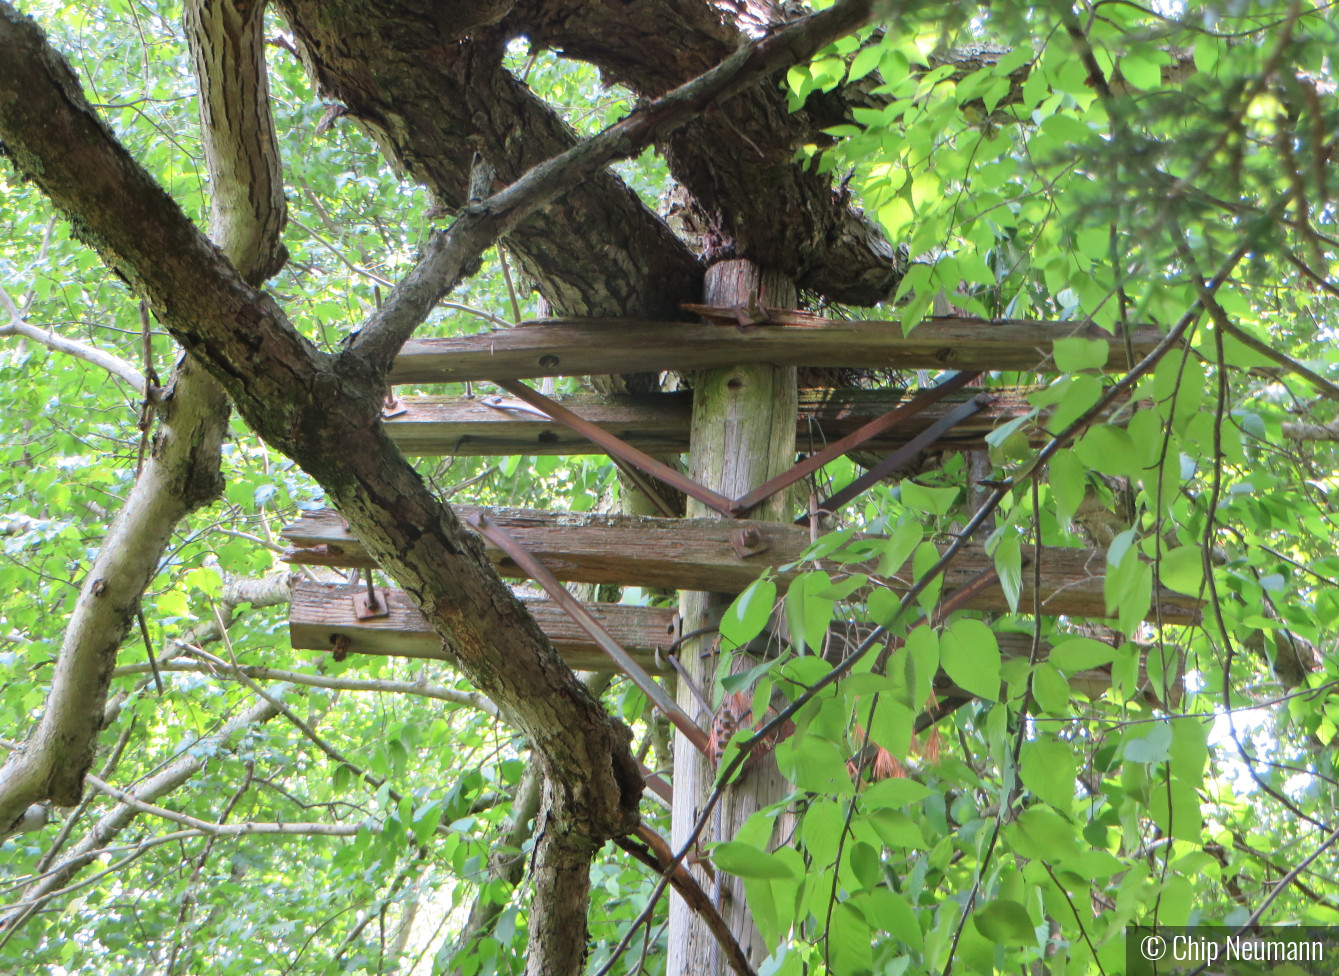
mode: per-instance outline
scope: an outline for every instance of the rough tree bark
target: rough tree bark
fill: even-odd
[[[753,365],[704,372],[694,377],[694,404],[688,476],[727,497],[739,497],[790,467],[795,457],[795,425],[789,421],[797,412],[796,368]],[[789,786],[777,769],[774,755],[766,754],[724,794],[701,841],[731,840],[749,816],[788,793]],[[723,976],[729,969],[712,934],[681,898],[675,895],[670,902],[667,973],[671,976]],[[734,259],[717,265],[708,271],[705,301],[712,305],[759,304],[791,308],[795,297],[793,287],[783,275],[761,271],[751,263]],[[716,769],[683,736],[675,736],[672,848],[682,849],[712,790]],[[741,880],[717,871],[714,881],[695,868],[698,883],[715,895],[716,906],[755,967],[768,953],[750,916]],[[707,696],[715,679],[720,645],[709,636],[686,643],[679,660],[691,681]],[[685,633],[712,624],[731,597],[687,591],[680,596]],[[785,491],[754,510],[753,518],[782,522],[789,515]],[[692,715],[702,711],[687,683],[681,680],[677,702]],[[690,498],[688,512],[692,518],[718,515]],[[710,725],[710,715],[700,718]]]
[[[483,30],[453,45],[452,5],[420,0],[396,4],[392,13],[371,0],[276,0],[292,28],[306,67],[328,97],[338,100],[373,137],[389,159],[431,190],[440,207],[452,213],[467,204],[472,161],[478,152],[495,168],[498,187],[513,182],[535,165],[575,145],[578,137],[554,110],[502,67],[504,47],[501,35]],[[696,258],[615,174],[602,171],[525,222],[507,236],[507,244],[557,314],[586,316],[662,314],[677,317],[679,303],[700,290],[701,271]]]
[[[671,175],[691,193],[694,222],[704,230],[705,256],[709,261],[738,256],[788,276],[798,288],[843,303],[870,305],[891,296],[907,266],[872,220],[850,205],[845,193],[834,189],[830,175],[795,162],[796,151],[807,144],[829,144],[824,128],[852,121],[840,96],[814,96],[803,110],[791,113],[779,86],[760,86],[679,130],[664,145]],[[593,4],[563,0],[520,0],[498,30],[597,66],[606,80],[626,85],[641,96],[654,97],[693,78],[749,40],[774,29],[788,18],[779,4],[764,2],[724,4],[654,0],[632,4]]]

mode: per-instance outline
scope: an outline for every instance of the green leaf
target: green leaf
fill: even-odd
[[[419,845],[427,845],[431,840],[441,819],[443,812],[440,800],[435,800],[415,808],[412,815],[412,828]]]
[[[790,867],[777,857],[748,844],[736,842],[724,842],[711,847],[711,858],[714,865],[719,869],[740,877],[767,879],[792,879],[794,875]]]
[[[919,626],[910,631],[905,640],[905,649],[911,664],[911,704],[916,707],[926,702],[932,690],[934,678],[940,667],[940,644],[938,632],[928,626]]]
[[[899,809],[920,801],[931,795],[931,791],[921,783],[907,778],[892,778],[880,781],[867,787],[862,795],[862,809],[870,810],[878,808],[888,808]]]
[[[1156,722],[1150,724],[1142,734],[1136,736],[1127,734],[1123,747],[1123,754],[1126,759],[1138,763],[1161,763],[1169,757],[1173,734],[1170,724],[1165,722]]]
[[[1065,678],[1056,667],[1047,662],[1041,662],[1034,669],[1032,679],[1032,692],[1039,706],[1046,712],[1053,715],[1066,715],[1068,710],[1070,697],[1070,687]]]
[[[1037,935],[1032,921],[1025,907],[1017,902],[1001,899],[989,903],[974,914],[973,922],[979,932],[997,945],[1034,945],[1037,941]]]
[[[894,756],[901,759],[909,755],[915,715],[908,707],[888,697],[881,697],[876,708],[869,728],[870,738]],[[856,712],[858,716],[865,710],[861,709]]]
[[[1225,42],[1210,34],[1203,34],[1196,37],[1193,56],[1197,70],[1207,76],[1212,76],[1218,63],[1219,57],[1219,45]]]
[[[871,971],[873,963],[873,941],[870,926],[850,904],[840,902],[832,913],[830,927],[828,931],[827,946],[835,972],[855,974]]]
[[[1109,567],[1104,580],[1104,595],[1108,612],[1116,614],[1119,631],[1133,632],[1146,616],[1151,605],[1152,593],[1152,567],[1141,560],[1136,549],[1131,547],[1125,554],[1119,565],[1113,569]]]
[[[1076,827],[1046,807],[1034,806],[1024,811],[1013,824],[1006,826],[1005,832],[1013,849],[1022,856],[1053,863],[1079,854],[1079,846]]]
[[[847,79],[848,83],[855,82],[869,74],[878,67],[884,53],[883,45],[877,44],[870,44],[857,53],[850,66]]]
[[[191,616],[190,607],[186,594],[178,590],[170,590],[157,595],[154,601],[155,610],[158,615],[166,617],[186,618]]]
[[[890,590],[880,587],[872,590],[867,600],[867,605],[870,619],[879,626],[889,626],[901,609],[901,602],[897,594]]]
[[[1159,568],[1159,576],[1162,584],[1177,592],[1194,596],[1198,595],[1204,581],[1203,568],[1203,551],[1200,546],[1191,545],[1177,548],[1163,554]]]
[[[1100,380],[1094,376],[1085,374],[1067,377],[1057,381],[1053,388],[1058,394],[1053,407],[1045,421],[1047,429],[1055,433],[1059,433],[1084,414],[1101,398],[1104,389]],[[1060,455],[1069,455],[1069,451],[1063,451]]]
[[[944,516],[951,510],[961,491],[957,488],[929,488],[908,479],[901,483],[902,500],[909,508],[938,516]]]
[[[902,811],[886,809],[877,809],[869,812],[868,817],[869,822],[884,844],[891,848],[898,849],[910,848],[915,849],[923,848],[926,844],[925,837],[918,822]]]
[[[1194,786],[1181,780],[1173,779],[1170,784],[1164,782],[1153,784],[1149,802],[1149,816],[1162,831],[1177,839],[1200,843],[1203,824],[1199,796]]]
[[[1090,850],[1064,862],[1059,867],[1082,877],[1095,880],[1111,877],[1126,870],[1126,865],[1122,860],[1103,850]]]
[[[768,623],[776,600],[777,586],[771,579],[760,579],[749,585],[731,605],[722,618],[720,632],[722,643],[728,648],[742,647],[759,635]]]
[[[1110,567],[1118,567],[1137,538],[1137,528],[1131,527],[1116,535],[1112,541],[1106,553],[1107,562]]]
[[[1086,492],[1085,468],[1075,453],[1068,451],[1060,451],[1049,462],[1049,484],[1056,500],[1058,520],[1063,524],[1068,524],[1082,502]]]
[[[1174,776],[1196,787],[1202,782],[1208,755],[1208,738],[1213,722],[1211,718],[1204,719],[1188,717],[1171,720],[1173,737],[1170,749],[1170,764]]]
[[[881,553],[877,570],[878,575],[886,576],[898,572],[903,566],[908,558],[924,538],[925,528],[921,523],[910,517],[905,518],[898,524],[889,538],[881,543]]]
[[[1104,368],[1109,360],[1110,352],[1110,344],[1106,340],[1073,337],[1055,340],[1053,353],[1056,366],[1063,372],[1069,373]]]
[[[1001,656],[995,635],[983,622],[972,619],[958,619],[942,635],[940,641],[940,656],[943,669],[957,685],[975,696],[988,700],[998,700],[1001,690],[1000,676]]]
[[[1155,90],[1161,86],[1161,71],[1159,65],[1151,61],[1134,56],[1128,56],[1121,59],[1119,63],[1119,71],[1126,81],[1135,87],[1147,91]]]
[[[1138,453],[1128,433],[1121,428],[1105,425],[1091,427],[1073,449],[1081,461],[1090,467],[1104,474],[1115,476],[1139,477]]]
[[[915,913],[909,902],[902,896],[886,887],[879,887],[862,893],[851,901],[861,907],[866,917],[873,924],[882,928],[916,952],[924,951],[924,937]]]
[[[802,574],[793,581],[785,597],[785,611],[791,641],[802,654],[806,648],[821,649],[833,617],[835,602],[831,597],[821,595],[832,587],[831,580],[827,573],[818,570]]]
[[[222,577],[218,570],[210,566],[202,566],[185,573],[183,579],[188,585],[197,589],[209,596],[216,598],[220,595],[222,587]]]
[[[1047,659],[1050,663],[1063,671],[1070,673],[1100,667],[1113,661],[1116,657],[1117,649],[1108,644],[1086,637],[1072,637],[1061,642],[1053,647]]]
[[[833,743],[814,736],[793,736],[776,747],[778,766],[782,774],[798,788],[810,792],[834,794],[848,794],[855,791],[846,767],[846,759]]]
[[[1011,612],[1017,613],[1022,586],[1022,557],[1019,537],[1011,532],[1001,539],[994,553],[994,564],[1002,589]]]
[[[925,542],[917,548],[912,558],[913,578],[919,580],[926,577],[939,560],[940,553],[932,542]],[[924,587],[917,598],[917,604],[929,615],[938,601],[943,587],[943,575],[942,572]]]
[[[820,797],[815,797],[805,812],[800,825],[801,838],[812,862],[817,868],[826,868],[834,865],[845,823],[845,807],[834,800]]]
[[[1069,813],[1073,806],[1077,761],[1072,744],[1047,736],[1022,743],[1020,774],[1023,782],[1036,796],[1065,813]]]

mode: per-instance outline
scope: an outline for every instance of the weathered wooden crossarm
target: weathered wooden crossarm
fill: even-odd
[[[1094,326],[1075,322],[993,321],[950,317],[925,319],[906,337],[898,322],[829,320],[795,315],[792,324],[768,324],[743,328],[734,325],[604,319],[559,319],[527,321],[515,327],[462,337],[410,339],[396,360],[390,377],[394,384],[429,383],[715,368],[747,362],[797,366],[1057,372],[1051,357],[1054,340],[1078,336],[1109,341],[1108,369],[1123,370],[1126,362],[1125,341]],[[1130,334],[1136,360],[1150,351],[1162,336],[1154,326],[1140,326]]]
[[[511,509],[482,509],[563,581],[678,589],[698,588],[723,593],[739,593],[769,567],[777,567],[797,561],[809,544],[807,531],[792,526],[748,520],[672,519],[586,513],[569,513]],[[1044,614],[1099,618],[1107,616],[1103,591],[1105,553],[1097,550],[1045,547],[1042,552]],[[294,548],[288,558],[295,563],[367,567],[373,563],[335,512],[311,513],[283,530],[282,534]],[[967,546],[945,575],[945,592],[951,592],[991,564],[991,559],[980,546]],[[1183,624],[1199,620],[1197,601],[1162,588],[1157,593],[1164,623]],[[971,601],[970,609],[999,612],[1008,609],[1002,590],[996,585]],[[730,536],[741,531],[755,533],[757,555],[741,559]],[[493,546],[486,547],[501,576],[523,578],[520,569]],[[1031,569],[1025,573],[1021,608],[1031,607]],[[910,583],[910,579],[896,574],[885,581],[896,591]],[[463,518],[482,510],[472,506],[456,506]],[[830,572],[860,570],[849,563],[844,567],[824,566]],[[778,583],[784,587],[796,573],[778,574]]]
[[[1138,646],[1140,651],[1140,660],[1136,682],[1142,699],[1152,705],[1162,708],[1175,708],[1180,706],[1184,691],[1184,681],[1178,678],[1171,679],[1167,702],[1161,701],[1148,678],[1147,664],[1149,655],[1155,645],[1141,642]],[[1093,700],[1111,689],[1112,675],[1109,666],[1075,671],[1067,676],[1070,689]],[[1032,636],[1016,633],[1002,633],[996,635],[1003,658],[1029,658],[1032,644]],[[942,697],[968,695],[941,670],[936,676],[934,684],[936,693]],[[1043,641],[1039,650],[1039,662],[1048,659],[1052,645],[1050,641]]]
[[[565,427],[538,416],[510,397],[474,396],[405,396],[399,402],[404,412],[386,420],[386,431],[407,456],[440,456],[576,455],[598,453],[601,448]],[[654,455],[678,454],[688,451],[691,393],[611,395],[584,393],[556,397],[562,405],[639,449]],[[896,407],[908,395],[902,390],[814,389],[800,391],[796,442],[801,451],[816,451]],[[990,390],[992,401],[976,415],[959,424],[931,448],[981,449],[990,430],[1030,412],[1026,389]],[[914,417],[907,418],[866,443],[862,449],[875,454],[895,450],[977,391],[955,393]],[[1030,423],[1021,430],[1036,445],[1048,439],[1040,427]]]
[[[290,613],[290,634],[294,649],[331,651],[337,634],[350,638],[349,653],[448,661],[439,638],[400,590],[388,590],[390,616],[359,623],[353,615],[352,597],[361,587],[303,581],[295,587]],[[586,606],[644,668],[664,671],[670,667],[664,653],[675,643],[678,625],[677,614],[671,609],[633,607],[599,603]],[[564,612],[548,600],[527,600],[526,604],[567,662],[575,670],[611,670],[609,658]],[[1071,688],[1093,698],[1105,692],[1112,684],[1109,669],[1092,669],[1070,675]],[[1024,634],[1001,634],[998,641],[1004,657],[1028,657],[1032,640]],[[863,628],[839,626],[833,631],[842,647],[860,639]],[[962,694],[942,671],[934,683],[940,695]],[[1145,665],[1140,662],[1140,687],[1148,688]],[[1180,683],[1173,688],[1174,705],[1180,701]],[[1044,642],[1041,651],[1043,660],[1051,647]]]
[[[289,622],[293,648],[332,651],[337,636],[349,637],[349,653],[383,655],[448,661],[450,657],[443,651],[441,639],[412,604],[407,594],[394,588],[387,591],[390,615],[360,622],[354,614],[353,597],[362,587],[300,581],[293,591]],[[586,608],[643,668],[653,671],[671,668],[663,653],[677,640],[677,611],[665,608],[646,608],[607,604],[590,604]],[[526,605],[569,666],[576,670],[611,670],[609,658],[580,627],[557,606],[546,600],[526,600]]]

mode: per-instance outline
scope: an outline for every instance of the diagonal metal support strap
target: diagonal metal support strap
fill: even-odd
[[[609,634],[534,555],[526,549],[501,527],[479,512],[467,517],[466,521],[516,562],[576,622],[627,675],[630,679],[697,749],[706,755],[708,736],[677,704],[665,691]]]
[[[834,460],[843,456],[908,417],[916,415],[979,376],[980,372],[958,372],[928,390],[924,390],[909,400],[800,462],[791,468],[741,497],[730,510],[734,517],[742,517],[763,501]]]
[[[975,414],[989,404],[991,398],[986,394],[979,394],[972,399],[960,405],[845,487],[819,504],[818,509],[820,515],[832,513],[882,479],[890,472],[908,461],[959,423]],[[805,525],[809,523],[812,516],[807,513],[794,520],[796,525]]]
[[[514,380],[494,380],[496,385],[585,437],[602,448],[612,456],[646,472],[727,517],[731,517],[735,501],[706,488],[660,461],[635,448],[522,383]]]

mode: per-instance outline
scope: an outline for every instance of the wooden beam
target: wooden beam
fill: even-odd
[[[443,396],[409,396],[400,401],[406,411],[386,421],[387,432],[407,456],[444,456],[573,455],[599,453],[599,447],[566,427],[524,410],[485,405],[485,397]],[[567,409],[653,456],[684,453],[688,448],[691,393],[612,395],[580,393],[555,398]],[[904,390],[814,389],[800,391],[796,441],[801,451],[817,450],[893,409],[907,397]],[[993,428],[1030,413],[1029,389],[989,390],[993,402],[955,428],[931,449],[977,450],[984,448],[984,438]],[[896,449],[978,391],[955,394],[867,442],[861,451],[887,453]],[[1034,444],[1047,440],[1043,425],[1028,423],[1021,429]],[[503,397],[500,403],[517,406],[519,402]]]
[[[601,453],[601,448],[579,434],[532,411],[487,406],[482,396],[406,396],[399,401],[406,411],[385,421],[386,431],[406,456],[462,456],[571,455]],[[641,450],[653,455],[679,454],[686,450],[691,411],[691,393],[604,395],[586,393],[553,397],[563,406]],[[502,397],[503,404],[526,406],[509,397]]]
[[[1179,678],[1173,680],[1168,690],[1170,702],[1163,702],[1154,691],[1147,672],[1148,657],[1155,645],[1138,641],[1140,656],[1137,684],[1142,700],[1163,709],[1180,707],[1184,692],[1184,681]],[[1067,676],[1071,691],[1083,694],[1090,699],[1097,699],[1111,688],[1112,676],[1110,665],[1073,672]],[[996,638],[1004,659],[1031,658],[1032,636],[1016,633],[998,633]],[[941,670],[937,674],[934,683],[936,694],[940,696],[969,696]],[[1050,641],[1043,640],[1040,645],[1038,660],[1043,661],[1048,658],[1052,645]],[[1054,639],[1061,640],[1077,634],[1054,634]]]
[[[526,321],[516,327],[463,337],[410,339],[395,362],[390,379],[395,384],[414,384],[714,368],[743,362],[799,366],[1057,372],[1050,358],[1054,340],[1075,336],[1109,341],[1108,369],[1123,370],[1126,362],[1125,342],[1092,324],[941,317],[924,319],[907,337],[898,322],[831,320],[789,312],[780,323],[751,326],[604,319],[557,319]],[[1137,359],[1151,350],[1162,337],[1157,327],[1139,326],[1130,334],[1134,354]]]
[[[354,611],[353,598],[363,587],[300,581],[293,590],[289,621],[291,642],[295,649],[332,651],[336,635],[350,638],[350,653],[383,655],[448,661],[452,659],[443,649],[441,638],[429,625],[402,590],[388,589],[390,615],[359,622]],[[612,604],[590,604],[587,609],[643,668],[654,671],[671,667],[662,654],[658,660],[656,650],[665,651],[676,641],[678,613],[673,609],[635,607]],[[613,670],[609,658],[562,610],[546,599],[524,601],[568,665],[575,670]]]
[[[439,637],[401,590],[389,589],[390,616],[363,622],[355,620],[351,597],[363,587],[300,581],[294,589],[289,621],[292,646],[296,649],[331,651],[336,634],[350,638],[349,653],[449,661]],[[607,604],[589,604],[588,609],[646,669],[663,671],[671,668],[663,653],[677,640],[678,614],[670,608],[646,608]],[[611,663],[592,640],[549,600],[526,600],[527,605],[571,668],[592,671],[612,671]],[[1111,686],[1109,669],[1094,669],[1070,675],[1070,688],[1095,699]],[[1018,634],[997,635],[1004,657],[1028,657],[1032,638]],[[840,647],[854,647],[869,625],[841,629]],[[941,670],[935,681],[936,692],[942,696],[963,694]],[[1173,706],[1179,704],[1181,689],[1179,681],[1173,689]],[[1139,678],[1142,689],[1149,686],[1142,661]],[[1040,653],[1043,660],[1049,652],[1050,645],[1044,642]],[[1154,702],[1150,692],[1145,692],[1145,698]]]
[[[482,509],[563,581],[674,589],[698,586],[722,593],[739,593],[766,569],[796,562],[809,544],[807,531],[791,525],[747,520],[675,519],[511,509]],[[1103,585],[1106,557],[1100,550],[1044,547],[1042,557],[1044,614],[1097,618],[1106,617]],[[292,563],[366,567],[374,564],[335,512],[310,513],[281,532],[294,547],[287,556]],[[945,593],[964,585],[993,562],[980,546],[967,546],[945,574]],[[1154,595],[1161,603],[1162,621],[1175,624],[1193,623],[1200,618],[1196,600],[1161,588]],[[752,528],[765,550],[742,560],[730,540],[730,533]],[[995,585],[967,604],[973,610],[1000,612],[1008,610],[1001,588]],[[521,579],[520,569],[496,548],[484,546],[501,576]],[[905,566],[879,580],[896,592],[905,589],[910,568]],[[828,572],[866,572],[869,566],[823,563]],[[1031,608],[1031,568],[1025,571],[1021,609]],[[775,576],[783,589],[798,573],[794,569]],[[455,507],[462,517],[482,510],[472,506]]]

